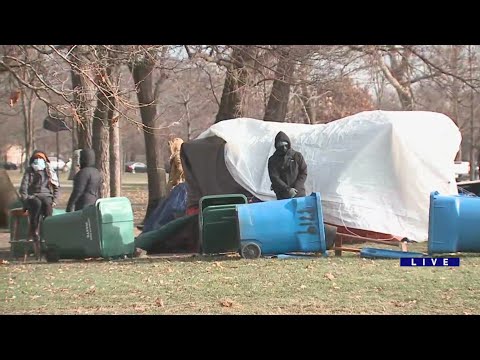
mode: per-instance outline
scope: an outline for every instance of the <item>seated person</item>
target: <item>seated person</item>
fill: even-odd
[[[19,193],[25,210],[29,210],[30,222],[29,232],[35,242],[40,241],[39,230],[41,217],[51,216],[56,205],[56,201],[58,197],[59,181],[56,172],[50,166],[50,161],[44,152],[37,150],[30,156],[29,165],[26,169],[21,182]]]

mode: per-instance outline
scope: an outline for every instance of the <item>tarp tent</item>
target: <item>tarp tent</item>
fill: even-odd
[[[453,163],[461,141],[461,136],[457,127],[449,117],[439,113],[415,111],[409,112],[371,111],[357,114],[326,124],[313,125],[269,122],[246,118],[233,119],[217,123],[204,132],[194,141],[184,144],[182,148],[182,160],[189,189],[189,203],[192,204],[204,195],[227,193],[247,193],[265,201],[273,200],[275,196],[271,190],[267,167],[268,158],[274,152],[273,139],[278,131],[284,131],[290,138],[295,149],[303,153],[308,166],[307,193],[321,192],[325,222],[347,227],[403,236],[418,241],[427,241],[429,198],[430,192],[436,190],[443,194],[457,194]]]
[[[200,198],[206,195],[237,194],[244,194],[247,198],[253,196],[235,181],[226,167],[225,158],[225,140],[214,135],[186,142],[182,144],[181,153],[181,158],[186,182],[188,185],[188,206],[198,205]]]

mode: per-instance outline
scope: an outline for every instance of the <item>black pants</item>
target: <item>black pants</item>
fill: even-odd
[[[52,205],[53,201],[52,197],[39,195],[38,195],[26,201],[25,208],[28,209],[30,217],[30,234],[33,235],[33,240],[38,242],[39,238],[39,230],[40,218],[43,217],[51,216],[53,212],[53,208]]]

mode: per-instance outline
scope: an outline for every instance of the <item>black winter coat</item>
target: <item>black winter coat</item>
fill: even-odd
[[[278,150],[268,159],[268,168],[270,179],[272,183],[271,187],[278,199],[286,199],[290,198],[287,191],[291,188],[295,188],[298,192],[297,197],[306,196],[305,183],[307,176],[307,165],[301,153],[291,149],[291,142],[288,136],[281,131],[275,136],[275,144],[281,141],[284,141],[288,143],[288,150],[285,155],[281,154]]]
[[[70,196],[66,210],[67,212],[80,210],[87,206],[95,203],[99,196],[100,188],[102,180],[101,174],[95,166],[95,152],[91,149],[83,149],[80,154],[80,171],[75,176],[73,180],[73,190]]]

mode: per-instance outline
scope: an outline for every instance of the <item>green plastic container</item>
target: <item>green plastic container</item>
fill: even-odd
[[[96,257],[111,258],[118,258],[126,256],[133,256],[135,249],[134,236],[133,213],[130,201],[125,197],[115,197],[111,198],[99,199],[96,203],[81,210],[47,218],[43,225],[43,233],[47,249],[46,254],[47,261],[58,261],[58,259],[79,259]]]
[[[226,195],[216,195],[201,197],[200,202],[199,224],[200,230],[200,241],[203,254],[215,254],[231,252],[237,252],[240,247],[240,241],[238,235],[238,227],[236,217],[236,204],[248,204],[247,198],[241,194],[230,194]]]

